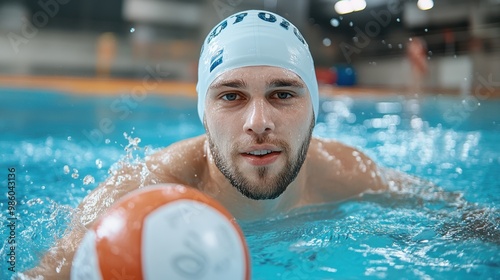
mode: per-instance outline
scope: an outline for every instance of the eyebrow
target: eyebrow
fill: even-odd
[[[210,85],[209,89],[217,89],[222,87],[241,88],[245,88],[247,87],[247,83],[244,80],[240,79],[235,79],[233,80],[224,80],[218,81]]]
[[[279,79],[273,79],[267,86],[267,88],[292,87],[299,88],[305,88],[305,84],[300,81],[293,79],[277,78]],[[234,79],[232,80],[224,80],[218,81],[212,84],[209,88],[210,89],[217,89],[222,87],[239,88],[245,88],[247,87],[247,83],[242,79]]]
[[[301,88],[305,88],[305,86],[302,82],[295,79],[274,79],[269,83],[268,88],[279,87],[290,87]]]

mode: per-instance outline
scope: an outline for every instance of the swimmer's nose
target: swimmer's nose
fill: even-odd
[[[273,121],[271,108],[267,108],[268,104],[267,104],[266,100],[255,100],[249,104],[246,114],[243,116],[245,119],[243,130],[244,129],[246,133],[252,134],[256,134],[260,135],[267,134],[274,130],[275,126]]]

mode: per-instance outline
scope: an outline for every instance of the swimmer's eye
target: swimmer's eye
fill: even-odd
[[[293,97],[293,95],[288,92],[277,92],[276,95],[277,98],[280,99],[287,99],[291,97]]]
[[[222,99],[228,101],[234,101],[238,99],[238,95],[235,93],[227,93],[222,96]]]

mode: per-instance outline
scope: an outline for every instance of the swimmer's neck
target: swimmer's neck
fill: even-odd
[[[298,193],[298,184],[294,180],[280,196],[274,199],[258,200],[251,199],[244,196],[235,188],[230,186],[232,192],[226,192],[228,196],[221,197],[219,200],[232,214],[237,220],[257,220],[275,218],[287,213],[298,205],[298,201],[300,198],[300,193]]]
[[[213,183],[208,185],[208,189],[202,191],[215,198],[238,220],[257,220],[270,218],[274,218],[281,215],[298,206],[301,199],[301,186],[303,185],[305,178],[304,170],[306,170],[303,165],[297,177],[280,196],[274,199],[258,200],[248,198],[243,195],[234,187],[230,183],[217,167],[214,162],[210,152],[207,146],[207,163],[209,180]]]

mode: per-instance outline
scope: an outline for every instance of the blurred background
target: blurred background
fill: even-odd
[[[417,92],[423,89],[428,92],[470,93],[475,87],[500,88],[500,0],[257,0],[40,0],[0,0],[0,84],[28,83],[27,77],[48,79],[52,77],[70,77],[132,79],[140,79],[152,71],[162,72],[161,79],[195,83],[197,76],[196,69],[201,43],[211,28],[227,16],[245,9],[265,9],[281,14],[295,24],[309,43],[316,64],[318,79],[322,85],[402,89]]]

